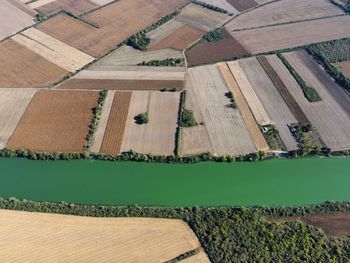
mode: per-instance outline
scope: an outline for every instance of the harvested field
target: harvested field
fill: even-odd
[[[290,221],[302,221],[306,223],[322,229],[327,235],[334,236],[346,236],[350,235],[350,213],[333,213],[331,214],[326,214],[310,215],[298,217],[290,217],[270,218],[271,221],[283,222]]]
[[[74,72],[93,61],[94,58],[54,38],[34,28],[31,28],[11,38],[14,40],[14,41],[36,53],[49,61],[66,70],[72,72]]]
[[[27,5],[29,6],[34,9],[35,9],[41,6],[57,1],[55,0],[39,0],[32,2]]]
[[[140,153],[158,155],[173,155],[175,148],[175,136],[177,125],[177,120],[179,104],[179,93],[175,92],[133,92],[128,115],[126,128],[122,145],[122,152],[132,150]],[[136,123],[134,119],[138,114],[148,112],[149,118],[149,122],[146,124],[140,125]]]
[[[257,6],[259,4],[256,1],[252,0],[227,0],[234,8],[240,12],[242,12]]]
[[[188,4],[175,19],[189,25],[201,30],[202,31],[209,32],[215,28],[220,26],[224,23],[230,18],[228,15],[213,11],[195,4]]]
[[[100,6],[89,0],[57,0],[55,1],[51,1],[51,2],[40,6],[36,8],[38,10],[44,14],[46,15],[50,15],[58,12],[63,10],[73,14],[74,15],[78,16]],[[36,2],[32,3],[35,4]]]
[[[236,40],[224,29],[223,31],[224,39],[219,41],[211,42],[207,42],[203,41],[197,45],[194,46],[187,50],[185,53],[188,63],[190,66],[203,64],[221,61],[226,60],[230,60],[248,55],[248,53],[238,41]]]
[[[19,0],[6,0],[27,14],[33,17],[35,17],[37,14],[37,12],[21,1]]]
[[[52,63],[30,50],[18,44],[10,39],[0,43],[0,55],[1,53],[0,62],[0,88],[38,88],[45,87],[65,76],[69,72]]]
[[[92,109],[97,106],[97,101],[99,96],[99,92],[83,91],[38,91],[33,98],[27,110],[24,114],[14,133],[9,141],[7,147],[13,149],[28,149],[41,152],[79,152],[83,151],[93,114]]]
[[[99,218],[25,212],[5,210],[0,210],[0,231],[2,238],[0,242],[1,249],[0,256],[4,262],[127,262],[165,262],[189,251],[199,248],[200,243],[190,228],[183,221],[179,220],[144,218]]]
[[[112,106],[105,131],[101,147],[100,152],[115,155],[120,153],[125,129],[129,110],[132,94],[131,92],[116,92],[114,98]]]
[[[208,257],[202,249],[198,254],[195,255],[180,261],[180,263],[210,263],[210,261]]]
[[[182,26],[171,34],[158,42],[153,44],[149,48],[150,51],[155,50],[159,50],[167,48],[170,48],[181,51],[187,48],[192,44],[201,38],[205,33],[205,32],[198,29],[194,27],[188,25],[184,25]]]
[[[350,148],[350,98],[340,86],[336,84],[326,72],[319,66],[320,65],[304,52],[292,52],[284,54],[290,63],[305,81],[309,85],[315,88],[322,98],[322,101],[315,103],[310,103],[304,98],[302,98],[303,94],[300,88],[296,90],[295,85],[291,84],[287,85],[287,87],[307,115],[311,122],[316,128],[326,145],[333,150],[344,149]]]
[[[343,62],[339,62],[334,64],[336,68],[346,76],[350,78],[350,61],[345,61]]]
[[[271,60],[269,60],[265,57],[262,57],[262,56],[257,58],[259,62],[278,90],[295,117],[298,121],[299,123],[304,124],[310,123],[310,121],[306,115],[305,114],[303,110],[299,105],[297,101],[292,95],[290,91],[287,87],[287,83],[283,80],[286,76],[291,77],[294,79],[294,77],[290,75],[289,70],[288,73],[284,71],[284,75],[278,74],[276,71],[277,69],[271,65]],[[301,88],[298,83],[297,86],[301,92],[302,92]]]
[[[250,58],[239,60],[239,63],[249,81],[260,100],[264,106],[268,115],[272,120],[275,124],[274,125],[277,129],[282,140],[284,145],[286,146],[287,150],[294,150],[298,149],[297,143],[294,137],[290,131],[288,125],[293,124],[298,122],[285,102],[283,98],[272,82],[271,80],[264,70],[255,57],[254,58]]]
[[[6,146],[9,139],[13,133],[27,108],[30,102],[36,91],[37,90],[31,89],[15,89],[17,90],[0,89],[0,120],[1,124],[0,129],[0,149],[2,149]]]
[[[225,10],[234,15],[238,14],[239,12],[226,0],[203,0],[200,2],[203,2],[211,5],[216,6]]]
[[[350,16],[342,16],[340,17],[335,17],[294,23],[247,30],[231,32],[232,36],[238,40],[248,51],[255,54],[306,45],[313,43],[348,37],[350,36],[350,27],[346,26],[350,23]],[[285,32],[291,32],[288,34]]]
[[[153,60],[164,60],[169,58],[178,59],[183,58],[182,52],[170,49],[166,49],[154,51],[140,51],[126,45],[124,45],[104,58],[93,64],[88,70],[97,70],[101,67],[106,67],[106,66],[110,67],[117,66],[133,66],[143,62],[147,62]]]
[[[180,28],[185,25],[185,24],[175,19],[171,19],[170,21],[164,24],[158,28],[154,30],[149,32],[146,34],[147,36],[150,40],[150,46],[151,46],[156,43],[169,36],[174,33],[174,32]]]
[[[228,64],[224,63],[220,63],[218,66],[224,78],[226,83],[233,95],[236,105],[240,112],[253,141],[257,150],[260,151],[266,151],[270,149],[262,134],[246,101],[233,75],[234,69],[235,69],[231,62]]]
[[[243,95],[257,123],[262,126],[267,125],[274,125],[270,118],[266,112],[264,107],[260,101],[245,74],[237,61],[229,62],[228,64],[233,76],[237,83],[241,92]]]
[[[278,24],[318,18],[336,15],[344,14],[343,10],[332,3],[328,0],[282,0],[255,9],[249,12],[247,12],[230,21],[226,27],[230,31],[254,28]]]
[[[204,125],[207,130],[211,144],[213,149],[212,153],[218,155],[240,155],[255,152],[256,148],[239,110],[230,107],[230,101],[225,95],[229,90],[217,66],[214,65],[191,68],[188,70],[189,80],[191,83],[192,93],[198,108],[203,119]]]
[[[82,71],[71,79],[64,82],[58,87],[61,89],[92,89],[123,90],[153,90],[172,89],[181,90],[184,86],[185,71],[181,68],[167,67],[168,68],[154,67],[121,67],[123,68],[114,67],[110,68],[107,66],[98,68],[98,70],[88,70]]]
[[[163,0],[148,0],[144,1],[132,0],[121,0],[113,3],[96,11],[83,16],[82,19],[88,23],[82,21],[62,14],[54,17],[40,24],[37,28],[76,48],[94,57],[98,57],[106,53],[114,48],[120,43],[132,35],[151,25],[172,12],[189,2],[189,0],[177,0],[169,1],[165,6]]]
[[[107,94],[100,118],[97,130],[95,136],[93,144],[91,148],[91,151],[96,153],[100,152],[105,132],[108,122],[109,117],[111,112],[112,106],[114,99],[115,95],[115,91],[109,91]]]
[[[34,24],[33,17],[20,9],[13,4],[9,1],[5,0],[0,1],[0,40],[5,38],[25,28]]]

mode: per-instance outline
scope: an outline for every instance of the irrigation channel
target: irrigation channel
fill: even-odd
[[[341,201],[350,200],[350,158],[317,158],[293,160],[274,160],[251,163],[214,163],[210,162],[194,164],[155,164],[131,162],[84,161],[32,161],[25,159],[10,159],[2,158],[0,162],[0,196],[21,198],[40,201],[65,201],[69,203],[90,204],[134,205],[155,206],[210,206],[235,205],[250,206],[254,205],[277,206],[287,206],[307,204],[316,204],[325,201]]]

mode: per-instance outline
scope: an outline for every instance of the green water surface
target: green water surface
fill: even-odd
[[[252,163],[203,163],[187,165],[177,164],[155,164],[128,162],[80,161],[32,161],[24,159],[0,159],[0,197],[14,197],[42,201],[63,201],[84,204],[96,204],[164,206],[181,206],[258,205],[274,206],[279,205],[295,205],[320,203],[326,201],[341,201],[350,200],[350,159],[313,158],[296,160],[275,160]]]

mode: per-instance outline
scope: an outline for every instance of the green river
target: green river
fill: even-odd
[[[246,206],[257,205],[275,206],[279,205],[283,206],[320,203],[324,201],[341,201],[350,200],[350,159],[317,158],[294,160],[273,160],[254,163],[201,163],[188,165],[180,164],[154,164],[130,162],[80,161],[32,161],[24,159],[9,159],[1,158],[0,163],[0,196],[23,198],[31,200],[64,201],[71,203],[90,204],[98,204],[162,206],[197,206],[242,205]]]

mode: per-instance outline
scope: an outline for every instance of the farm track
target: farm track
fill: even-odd
[[[109,154],[113,154],[115,155],[120,153],[127,119],[129,109],[132,95],[132,92],[116,92],[114,98],[107,125],[102,143],[100,152]]]

